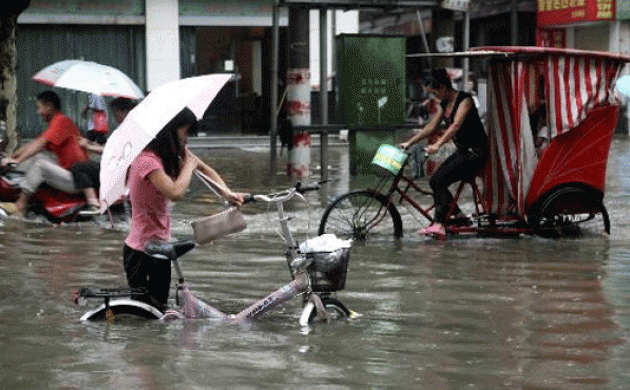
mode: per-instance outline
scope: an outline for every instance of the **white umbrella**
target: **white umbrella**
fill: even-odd
[[[144,95],[140,89],[129,77],[119,70],[113,67],[96,63],[96,62],[77,60],[66,60],[55,63],[44,68],[37,73],[32,77],[34,81],[47,85],[91,93],[102,96],[121,97],[125,97],[133,99],[142,99]]]
[[[626,97],[630,97],[630,75],[626,75],[617,79],[615,86],[618,92],[622,94]]]
[[[233,76],[229,74],[214,74],[189,78],[165,84],[157,88],[153,91],[127,115],[124,121],[112,134],[108,139],[101,158],[100,187],[101,213],[120,198],[125,192],[125,181],[128,167],[131,163],[169,121],[173,118],[183,109],[187,107],[200,119],[207,108],[219,92]]]

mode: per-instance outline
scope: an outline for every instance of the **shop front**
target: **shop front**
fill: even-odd
[[[537,44],[541,46],[574,48],[578,49],[607,51],[611,50],[610,43],[615,30],[614,25],[616,5],[617,0],[539,0],[537,15]]]

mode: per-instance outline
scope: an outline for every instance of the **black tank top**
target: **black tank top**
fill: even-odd
[[[470,148],[485,152],[487,151],[487,137],[474,101],[471,108],[468,112],[460,128],[455,135],[453,139],[454,144],[460,149],[465,150]],[[455,115],[462,101],[469,97],[472,101],[472,95],[465,92],[458,92],[454,105],[450,113],[446,112],[447,101],[440,102],[445,114],[445,120],[447,127],[453,123]]]

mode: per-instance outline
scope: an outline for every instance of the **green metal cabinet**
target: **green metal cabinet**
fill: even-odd
[[[336,37],[337,63],[337,85],[338,89],[337,110],[342,122],[350,131],[350,168],[352,174],[371,173],[370,161],[378,148],[383,143],[394,144],[395,127],[404,124],[405,104],[405,76],[406,72],[405,57],[405,37],[395,36],[343,34]]]

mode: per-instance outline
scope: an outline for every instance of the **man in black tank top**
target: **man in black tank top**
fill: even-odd
[[[425,84],[425,90],[436,98],[440,103],[438,110],[427,124],[408,141],[401,144],[402,148],[407,149],[416,143],[432,134],[439,129],[439,124],[444,120],[447,126],[445,132],[433,143],[427,146],[425,150],[428,154],[436,153],[443,144],[452,140],[457,148],[455,152],[442,163],[432,176],[429,183],[433,191],[434,201],[436,205],[434,223],[426,229],[422,229],[419,233],[442,238],[446,236],[445,223],[453,198],[448,188],[452,183],[471,177],[484,167],[488,156],[488,150],[487,137],[477,109],[471,95],[454,89],[445,69],[438,69],[433,71],[431,76]]]

